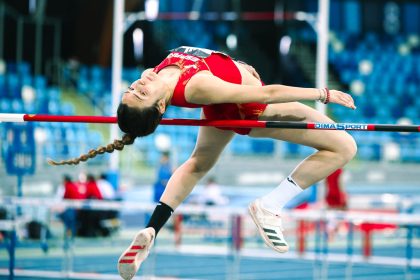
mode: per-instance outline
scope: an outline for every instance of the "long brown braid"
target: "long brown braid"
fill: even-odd
[[[92,149],[86,154],[81,155],[80,157],[67,160],[58,161],[54,161],[50,159],[48,159],[48,163],[51,165],[76,165],[80,163],[81,161],[84,162],[91,158],[97,157],[95,156],[99,154],[110,153],[111,153],[115,150],[122,151],[125,145],[129,145],[133,144],[136,137],[129,134],[124,134],[121,140],[117,139],[112,143],[111,143],[106,146],[101,146],[96,149]]]

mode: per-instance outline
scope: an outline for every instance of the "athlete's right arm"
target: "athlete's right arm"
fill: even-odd
[[[192,77],[186,87],[185,98],[190,103],[207,105],[211,104],[230,103],[237,103],[237,104],[254,102],[266,104],[310,100],[320,100],[323,96],[319,89],[311,88],[306,88],[286,86],[277,84],[264,86],[240,85],[226,82],[215,76],[204,73],[199,73]],[[340,91],[330,90],[330,102],[339,104],[350,108],[355,109],[354,102],[351,96]]]

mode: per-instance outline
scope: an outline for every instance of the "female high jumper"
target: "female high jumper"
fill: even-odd
[[[201,118],[206,119],[228,120],[237,119],[275,121],[296,121],[334,123],[330,118],[314,109],[299,102],[309,100],[338,104],[352,109],[356,108],[351,96],[340,91],[324,89],[292,87],[278,84],[264,85],[252,67],[242,62],[236,61],[224,53],[205,49],[190,47],[180,47],[171,51],[167,57],[153,69],[145,70],[140,79],[134,82],[123,96],[117,112],[118,124],[124,134],[121,140],[117,140],[105,147],[101,147],[78,158],[59,162],[50,162],[54,164],[76,164],[106,151],[122,150],[124,146],[132,144],[136,138],[148,135],[154,132],[169,105],[202,109]],[[130,245],[120,258],[117,265],[122,279],[132,279],[147,256],[157,234],[175,210],[190,193],[197,183],[212,167],[225,147],[236,133],[256,138],[270,138],[313,147],[316,151],[300,163],[275,189],[250,203],[249,212],[267,246],[281,253],[288,251],[288,245],[282,234],[281,214],[283,206],[291,199],[308,187],[325,178],[334,171],[342,167],[355,156],[357,149],[354,139],[345,131],[329,131],[264,128],[230,128],[200,127],[195,147],[190,157],[173,174],[145,229],[138,232]]]

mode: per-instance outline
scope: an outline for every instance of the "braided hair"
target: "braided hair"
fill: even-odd
[[[133,144],[136,138],[148,135],[154,132],[161,120],[163,115],[159,111],[157,105],[139,109],[141,108],[130,107],[126,104],[120,103],[117,112],[117,116],[119,128],[125,133],[121,140],[116,139],[113,143],[90,150],[88,153],[72,159],[59,161],[55,161],[50,159],[47,161],[51,165],[76,165],[89,159],[97,156],[95,155],[106,153],[104,152],[111,153],[115,150],[122,151],[125,145],[129,145]]]
[[[56,161],[49,159],[48,162],[51,165],[75,165],[79,164],[80,161],[84,162],[91,158],[92,158],[99,154],[104,154],[105,152],[110,153],[111,153],[115,150],[119,150],[119,151],[123,150],[123,149],[125,145],[129,145],[134,143],[135,138],[128,134],[125,134],[122,138],[121,140],[116,139],[113,143],[109,144],[106,146],[101,146],[96,149],[92,149],[86,154],[81,155],[77,158],[70,159],[68,160]]]

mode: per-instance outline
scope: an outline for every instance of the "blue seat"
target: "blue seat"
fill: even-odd
[[[403,93],[400,100],[401,101],[401,105],[406,108],[407,107],[409,107],[413,105],[415,101],[415,98],[409,94],[407,93]]]
[[[372,104],[368,104],[370,103],[366,104],[361,108],[363,111],[363,116],[368,117],[366,118],[371,118],[376,116],[377,112],[376,111],[377,108]]]
[[[0,75],[0,98],[2,98],[7,97],[6,84],[6,76],[1,74]]]
[[[37,90],[45,90],[47,86],[47,81],[45,77],[43,76],[38,75],[34,77],[34,88]]]
[[[60,102],[61,98],[61,90],[57,87],[50,87],[47,89],[47,93],[49,100],[56,102]]]
[[[386,132],[376,132],[375,135],[375,139],[376,143],[383,145],[384,144],[392,142],[392,138],[390,134]]]
[[[299,155],[299,151],[301,146],[293,143],[285,142],[284,143],[284,153],[286,157],[292,157],[290,158],[297,157]]]
[[[16,74],[8,73],[6,76],[7,85],[6,94],[9,98],[21,98],[21,86],[19,78]]]
[[[63,115],[74,115],[75,113],[75,109],[73,104],[66,102],[68,103],[64,103],[61,107],[61,111]]]
[[[94,93],[94,98],[98,98],[103,97],[103,92],[105,91],[106,87],[103,80],[99,79],[94,79],[89,83],[90,87],[90,91]]]
[[[12,103],[11,101],[12,112],[17,113],[22,113],[23,111],[24,106],[23,105],[23,101],[20,99],[13,99]]]
[[[414,152],[415,154],[415,149],[406,145],[400,145],[400,148],[401,160],[405,162],[411,162],[415,161]]]
[[[404,110],[400,105],[395,105],[391,110],[391,114],[393,118],[397,119],[403,116]]]
[[[79,140],[87,139],[88,137],[88,133],[87,129],[80,127],[75,130],[76,134],[76,138]]]
[[[76,142],[77,141],[76,132],[75,133],[74,129],[70,128],[66,128],[66,133],[65,131],[66,137],[66,141],[70,143],[72,142]]]
[[[359,159],[366,160],[379,160],[380,158],[381,152],[379,144],[366,144],[362,143],[358,145],[358,151],[357,156]]]
[[[273,154],[275,149],[275,142],[271,139],[250,139],[251,143],[251,150],[253,154],[261,155],[262,154],[267,154],[265,155]]]
[[[35,103],[24,103],[24,112],[28,114],[32,114],[36,113],[36,108]]]
[[[377,112],[377,114],[376,114],[378,118],[386,118],[388,119],[390,115],[390,112],[388,108],[379,106],[380,107],[376,108]]]
[[[136,80],[140,78],[141,74],[144,70],[145,69],[140,69],[135,67],[133,68],[125,68],[123,69],[122,78],[130,83],[131,83]]]
[[[301,146],[299,150],[299,156],[304,157],[306,157],[314,153],[315,149],[311,147],[305,146]]]
[[[80,146],[74,143],[72,143],[69,139],[69,148],[68,146],[69,157],[72,158],[80,156],[80,154],[84,153],[84,151],[81,151]]]
[[[235,137],[231,142],[229,146],[229,150],[235,155],[246,155],[250,154],[252,150],[251,147],[249,139],[248,139],[244,137]]]
[[[12,112],[12,108],[10,106],[10,99],[9,99],[4,98],[0,99],[0,108],[1,112],[6,113],[10,113]]]
[[[33,77],[31,76],[25,76],[21,77],[21,85],[24,86],[25,86],[33,88]]]
[[[53,114],[60,114],[60,104],[58,102],[54,101],[52,101],[52,100],[48,102],[48,113]]]
[[[31,68],[29,63],[27,62],[20,62],[16,64],[16,71],[19,76],[30,76],[31,74]]]
[[[89,84],[89,80],[85,77],[81,77],[78,79],[77,86],[77,91],[80,93],[86,93],[88,92],[90,88]]]
[[[94,65],[90,68],[90,72],[89,74],[91,82],[99,80],[103,80],[105,77],[105,73],[104,68],[98,65]]]
[[[89,136],[89,140],[87,141],[93,145],[93,146],[97,146],[101,145],[104,141],[103,142],[103,137],[101,133],[97,131],[90,131]]]

